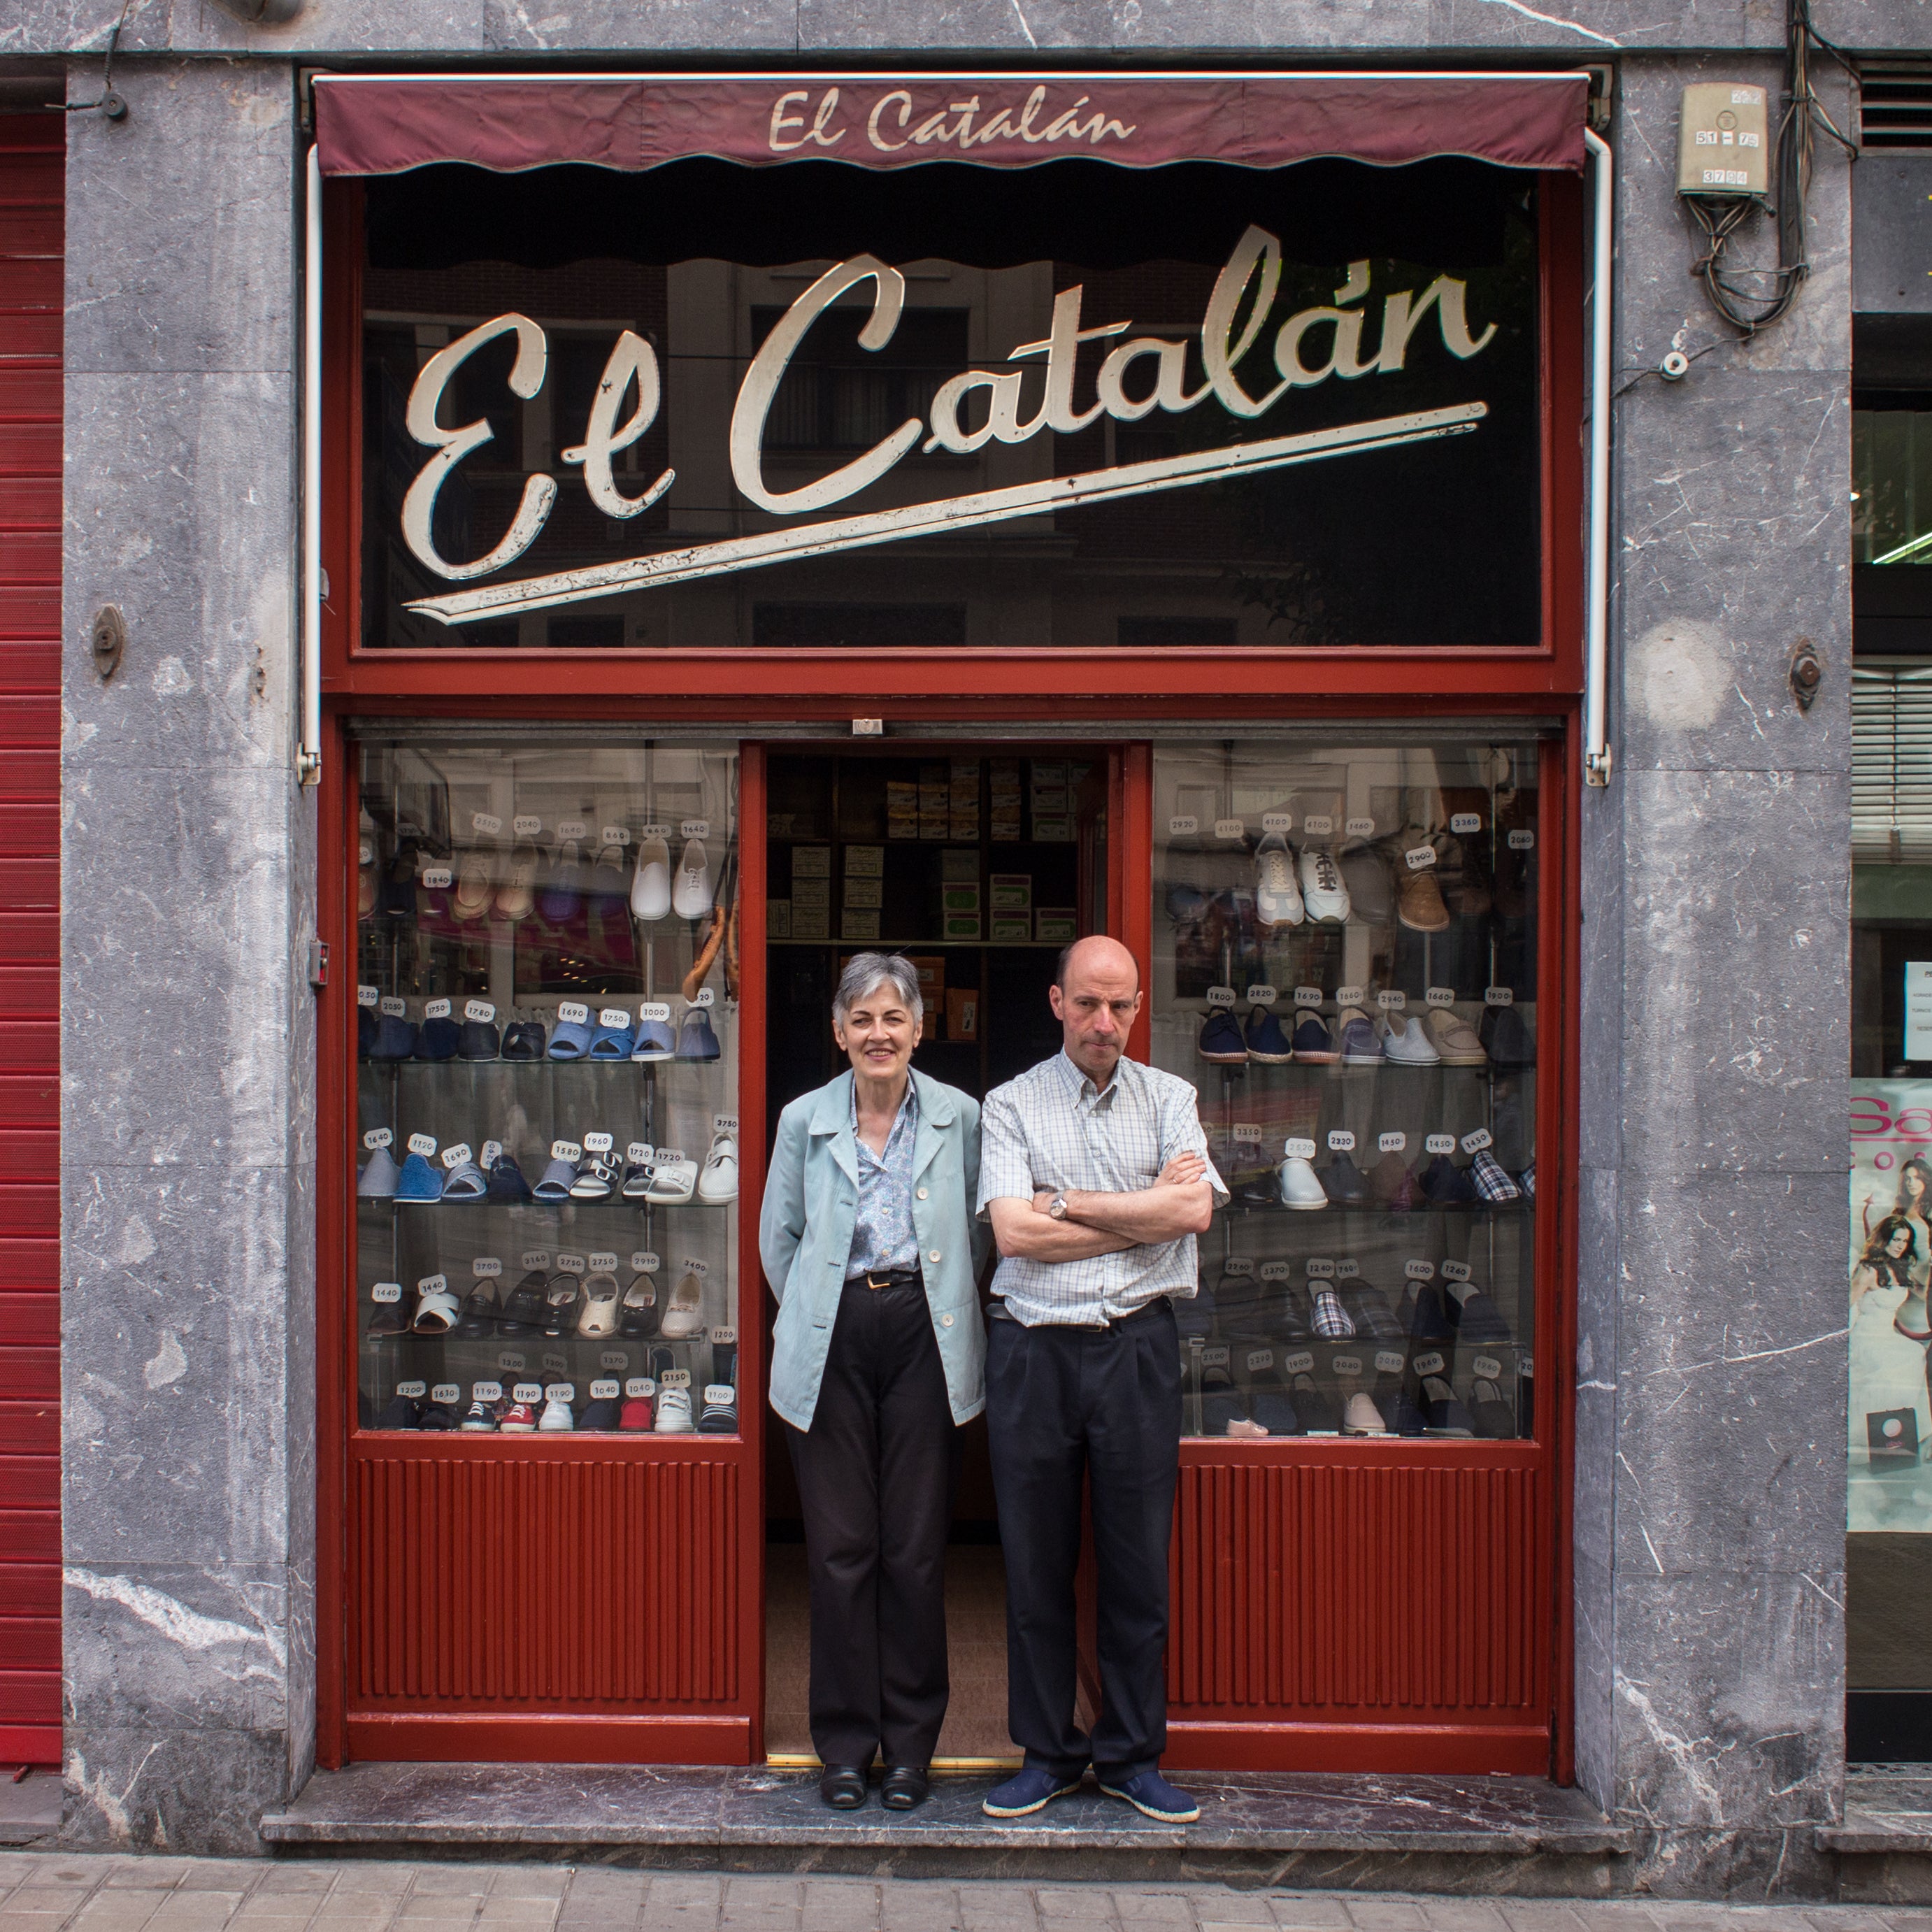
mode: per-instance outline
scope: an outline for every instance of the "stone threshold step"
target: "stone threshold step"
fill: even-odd
[[[1814,1837],[1820,1850],[1848,1855],[1932,1856],[1932,1767],[1889,1766],[1851,1768],[1846,1776],[1844,1814],[1842,1824],[1818,1827]]]
[[[816,1774],[775,1769],[416,1763],[366,1763],[316,1774],[286,1809],[262,1818],[261,1837],[278,1848],[464,1847],[474,1854],[556,1857],[566,1847],[606,1859],[628,1854],[763,1857],[782,1869],[848,1854],[871,1865],[927,1852],[1012,1864],[1013,1854],[1037,1852],[1178,1854],[1190,1864],[1207,1856],[1328,1853],[1600,1860],[1630,1849],[1631,1834],[1608,1822],[1580,1792],[1524,1778],[1290,1774],[1191,1775],[1183,1780],[1202,1805],[1201,1821],[1185,1828],[1158,1823],[1088,1787],[1028,1819],[998,1822],[980,1810],[989,1778],[939,1778],[928,1803],[910,1814],[886,1814],[874,1798],[857,1812],[835,1813],[818,1800]]]

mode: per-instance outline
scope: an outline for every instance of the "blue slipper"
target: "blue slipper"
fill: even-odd
[[[440,1200],[443,1190],[442,1177],[424,1156],[411,1152],[403,1166],[394,1196],[398,1201],[426,1203]]]
[[[465,1021],[460,1028],[457,1057],[470,1061],[493,1061],[500,1057],[500,1040],[496,1028],[490,1023],[478,1021]]]
[[[446,1201],[463,1202],[479,1202],[488,1198],[488,1182],[483,1172],[473,1160],[463,1162],[448,1173],[445,1180],[441,1198]]]
[[[628,1060],[632,1056],[634,1036],[629,1026],[610,1027],[600,1024],[594,1030],[586,1057],[598,1060]]]
[[[500,1056],[506,1060],[524,1062],[538,1060],[545,1058],[546,1036],[543,1024],[533,1022],[514,1022],[504,1030]]]
[[[376,1041],[368,1056],[371,1060],[388,1061],[408,1060],[416,1056],[418,1029],[404,1016],[384,1014],[380,1019]]]
[[[705,1009],[694,1006],[686,1013],[677,1045],[675,1058],[685,1061],[714,1061],[720,1058],[721,1048]]]
[[[548,1048],[548,1058],[553,1060],[573,1061],[586,1058],[594,1037],[592,1029],[586,1023],[574,1022],[560,1022],[552,1033]]]
[[[356,1192],[360,1198],[394,1198],[397,1186],[399,1172],[387,1147],[375,1150],[367,1164],[358,1172]]]
[[[532,1192],[537,1201],[550,1202],[568,1201],[577,1171],[575,1162],[560,1159],[552,1159]]]
[[[415,1058],[428,1061],[447,1061],[456,1058],[461,1031],[455,1022],[447,1017],[426,1019],[422,1024],[416,1048]]]
[[[676,1046],[671,1028],[665,1020],[640,1020],[637,1028],[631,1058],[637,1062],[667,1061],[675,1057]]]

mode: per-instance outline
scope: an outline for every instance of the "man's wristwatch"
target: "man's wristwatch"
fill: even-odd
[[[1054,1194],[1048,1204],[1047,1212],[1050,1218],[1064,1221],[1067,1216],[1067,1204],[1065,1192],[1060,1192]]]

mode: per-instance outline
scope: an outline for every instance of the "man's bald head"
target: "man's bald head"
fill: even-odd
[[[1064,948],[1058,957],[1054,983],[1064,990],[1068,986],[1070,971],[1100,967],[1117,971],[1124,969],[1132,974],[1136,992],[1138,987],[1138,964],[1132,952],[1120,941],[1106,935],[1088,935]]]
[[[1079,940],[1062,952],[1049,996],[1054,1012],[1063,1024],[1063,1047],[1069,1059],[1101,1090],[1109,1084],[1142,1003],[1138,963],[1129,950],[1113,938],[1094,934]]]

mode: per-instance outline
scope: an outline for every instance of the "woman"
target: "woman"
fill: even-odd
[[[874,1755],[884,1757],[883,1804],[907,1810],[922,1802],[949,1695],[944,1592],[946,1545],[959,1458],[958,1428],[983,1408],[984,1335],[976,1283],[988,1238],[976,1218],[980,1110],[973,1099],[910,1068],[923,1027],[916,970],[901,957],[861,952],[847,965],[833,999],[832,1030],[853,1070],[787,1106],[780,1118],[760,1214],[761,1259],[779,1306],[774,1330],[770,1402],[784,1422],[804,1510],[811,1599],[810,1715],[825,1802],[841,1809],[862,1804]]]
[[[1903,1216],[1893,1214],[1882,1221],[1867,1244],[1852,1271],[1851,1286],[1851,1307],[1856,1312],[1864,1295],[1874,1288],[1898,1288],[1910,1290],[1912,1286],[1911,1270],[1918,1257],[1916,1239],[1910,1222]],[[1911,1339],[1925,1340],[1922,1335]]]

